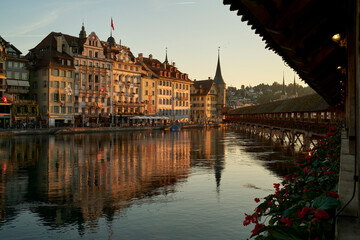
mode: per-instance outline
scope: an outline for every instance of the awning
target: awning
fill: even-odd
[[[18,82],[19,86],[30,87],[29,81],[25,81],[19,80]]]
[[[11,80],[7,79],[6,82],[7,80],[7,85],[14,86],[19,86],[19,84],[17,80]]]

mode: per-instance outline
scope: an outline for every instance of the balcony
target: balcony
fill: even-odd
[[[25,94],[29,93],[29,89],[17,89],[7,88],[9,89],[5,92],[12,94]]]

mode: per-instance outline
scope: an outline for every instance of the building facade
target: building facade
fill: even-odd
[[[31,49],[27,57],[30,61],[31,69],[30,79],[31,85],[31,95],[37,99],[39,105],[40,117],[42,119],[51,127],[68,125],[72,125],[74,122],[74,95],[71,93],[74,85],[74,77],[75,73],[74,60],[72,56],[72,46],[67,42],[64,34],[52,32],[39,43],[35,48]]]
[[[194,81],[194,84],[191,89],[191,120],[200,122],[217,121],[222,121],[223,117],[222,112],[226,105],[226,85],[222,77],[221,70],[220,62],[220,58],[218,54],[218,59],[216,73],[214,79],[210,79],[210,77],[206,80]]]
[[[142,65],[145,73],[142,76],[142,87],[143,85],[142,98],[146,103],[146,109],[155,109],[156,115],[165,116],[169,117],[170,120],[177,121],[185,121],[190,119],[190,89],[192,82],[188,77],[188,75],[179,71],[175,65],[175,63],[169,64],[167,57],[163,63],[156,59],[150,54],[148,58],[144,58],[140,53],[138,60]]]

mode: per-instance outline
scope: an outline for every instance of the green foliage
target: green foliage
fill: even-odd
[[[338,181],[340,148],[340,131],[333,126],[329,126],[326,138],[318,143],[313,149],[309,150],[307,157],[302,161],[298,163],[298,170],[292,174],[285,176],[284,181],[280,184],[274,184],[275,192],[265,197],[263,202],[259,204],[252,215],[246,215],[243,225],[256,224],[251,236],[258,240],[264,239],[268,240],[277,239],[333,239],[333,233],[332,224],[334,220],[335,210],[340,204],[336,190]],[[267,224],[260,221],[267,218]],[[255,199],[258,203],[260,199]]]

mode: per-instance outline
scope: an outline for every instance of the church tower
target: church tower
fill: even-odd
[[[218,88],[218,102],[217,106],[218,116],[221,120],[222,118],[221,110],[225,107],[226,91],[226,85],[224,81],[221,73],[220,58],[220,46],[218,49],[218,59],[216,73],[214,78],[214,82],[215,82]]]
[[[282,90],[281,99],[286,99],[287,98],[287,94],[285,89],[285,85],[284,72],[283,73],[283,83]]]
[[[294,73],[294,81],[293,88],[292,92],[291,97],[298,97],[298,94],[296,88],[295,75],[295,71]]]
[[[84,39],[87,38],[86,31],[85,30],[84,23],[82,23],[82,27],[80,33],[79,32],[79,37],[80,39]]]

